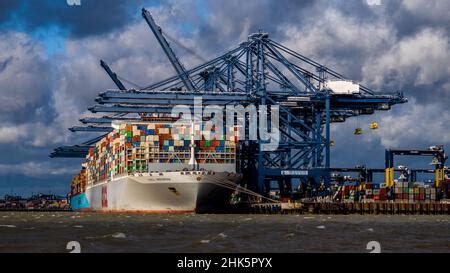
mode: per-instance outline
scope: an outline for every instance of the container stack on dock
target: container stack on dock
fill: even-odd
[[[369,203],[380,201],[393,200],[400,203],[430,203],[437,200],[436,195],[436,188],[431,187],[419,182],[396,182],[393,191],[393,195],[391,199],[388,198],[389,189],[383,184],[369,183],[358,185],[346,185],[342,186],[339,196],[341,201],[348,203],[354,202]]]
[[[436,188],[430,187],[426,187],[424,183],[418,182],[396,182],[394,190],[395,194],[395,200],[398,201],[408,203],[420,202],[429,203],[436,201]]]
[[[343,185],[340,191],[340,200],[347,203],[356,202],[370,203],[378,201],[383,201],[387,200],[387,190],[383,183],[383,185],[372,183],[367,183],[359,185]]]

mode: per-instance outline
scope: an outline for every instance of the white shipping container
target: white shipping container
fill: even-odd
[[[324,82],[324,89],[328,89],[337,94],[351,94],[360,93],[360,88],[359,84],[356,84],[351,81],[347,80],[329,80]]]
[[[169,128],[159,128],[159,134],[169,134]]]

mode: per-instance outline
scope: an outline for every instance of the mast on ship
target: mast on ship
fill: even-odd
[[[193,170],[196,170],[198,168],[198,164],[196,160],[195,153],[195,147],[196,147],[195,143],[194,122],[195,121],[191,120],[190,141],[191,139],[190,148],[190,157],[189,164]]]

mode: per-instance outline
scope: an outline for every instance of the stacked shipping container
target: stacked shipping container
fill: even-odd
[[[175,124],[161,123],[121,124],[119,129],[113,131],[91,148],[87,157],[87,178],[89,185],[105,180],[113,176],[118,176],[128,174],[149,172],[148,164],[167,163],[173,163],[188,164],[191,156],[190,148],[191,140],[190,125]],[[194,131],[202,134],[201,140],[195,140],[195,156],[198,164],[235,164],[237,144],[239,140],[239,132],[237,127],[229,127],[226,134],[221,134],[213,128],[206,130],[204,126],[196,125]]]
[[[396,200],[400,200],[406,202],[412,203],[418,201],[426,203],[429,203],[436,200],[436,188],[429,187],[425,187],[424,183],[412,182],[396,182],[394,190],[395,198]]]
[[[426,187],[424,183],[414,182],[396,182],[392,193],[395,201],[403,203],[430,203],[436,200],[436,189],[432,187]],[[388,191],[384,184],[376,184],[368,183],[356,186],[350,185],[342,186],[340,194],[341,200],[348,202],[356,202],[354,201],[366,202],[383,201],[388,200],[387,191]]]
[[[87,184],[87,177],[86,170],[84,169],[82,169],[79,174],[78,174],[72,179],[71,186],[71,194],[72,196],[84,192],[85,189]]]

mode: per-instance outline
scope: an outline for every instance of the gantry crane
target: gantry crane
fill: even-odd
[[[328,79],[346,79],[343,75],[272,40],[267,33],[258,32],[250,35],[248,39],[234,48],[203,64],[187,69],[183,67],[164,37],[161,28],[157,26],[150,13],[144,9],[142,14],[176,71],[176,75],[149,85],[145,88],[124,90],[116,83],[119,88],[100,93],[96,105],[89,108],[92,113],[112,113],[116,115],[103,118],[82,118],[84,124],[106,127],[109,122],[115,119],[132,119],[131,115],[143,117],[147,115],[169,115],[175,105],[186,105],[192,109],[196,100],[201,96],[203,108],[209,105],[235,106],[240,105],[244,107],[255,105],[259,110],[266,106],[277,106],[279,110],[279,126],[280,136],[278,148],[274,151],[264,149],[265,140],[245,140],[240,142],[239,169],[243,172],[249,186],[262,194],[268,191],[270,181],[277,180],[280,184],[289,185],[293,178],[305,178],[329,181],[331,161],[330,154],[330,124],[336,122],[345,122],[348,118],[363,115],[372,115],[375,111],[390,110],[392,105],[408,102],[402,93],[377,93],[361,85],[358,92],[345,94],[337,93],[324,86]],[[270,123],[269,118],[262,122]],[[107,71],[110,76],[116,74]]]
[[[409,156],[430,156],[433,158],[432,163],[435,167],[435,185],[437,189],[445,180],[445,163],[448,158],[444,150],[442,145],[436,145],[423,150],[419,149],[387,149],[385,152],[385,168],[386,182],[386,186],[390,187],[394,186],[394,155]]]

